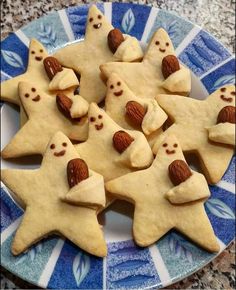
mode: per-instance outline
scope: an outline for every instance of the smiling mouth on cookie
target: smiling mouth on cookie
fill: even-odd
[[[173,154],[177,151],[173,150],[166,149],[166,153],[169,154]]]
[[[102,23],[97,23],[99,24],[95,24],[92,26],[96,29],[99,29],[102,25]]]
[[[63,156],[65,155],[66,151],[67,150],[63,150],[59,152],[54,152],[54,156],[58,157]]]
[[[40,100],[40,96],[38,94],[36,97],[32,99],[32,101],[37,102]]]
[[[95,126],[96,130],[101,130],[103,127],[103,123],[99,124],[101,125],[96,124]]]
[[[117,97],[122,95],[123,94],[123,90],[121,90],[117,92],[114,92],[114,95],[117,96]]]

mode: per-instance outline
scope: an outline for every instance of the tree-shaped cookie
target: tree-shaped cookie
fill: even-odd
[[[16,134],[7,146],[2,150],[2,158],[10,158],[36,154],[43,154],[50,139],[57,131],[61,131],[71,139],[76,140],[83,141],[87,139],[88,127],[87,117],[73,120],[65,116],[64,111],[61,110],[61,105],[58,106],[56,101],[61,100],[50,96],[43,92],[36,86],[26,82],[20,82],[19,87],[19,95],[23,106],[29,118],[25,124]]]
[[[21,202],[26,208],[23,219],[15,235],[12,246],[12,253],[15,255],[21,254],[32,245],[51,234],[57,234],[62,235],[87,252],[101,257],[106,256],[107,250],[101,227],[98,223],[97,218],[96,207],[92,208],[70,204],[62,200],[61,197],[66,195],[70,190],[67,173],[68,162],[75,159],[80,158],[74,147],[67,137],[59,131],[51,138],[43,157],[41,168],[34,170],[30,170],[6,169],[1,171],[1,177],[6,186],[10,188]],[[74,173],[74,178],[81,176]],[[88,181],[90,177],[87,175]],[[89,195],[89,192],[84,193]]]
[[[104,99],[106,88],[100,76],[99,66],[104,63],[111,61],[125,60],[126,61],[136,60],[142,58],[143,54],[139,44],[135,38],[128,36],[123,36],[119,30],[113,28],[113,27],[106,19],[99,9],[94,5],[92,5],[89,10],[87,20],[86,32],[84,41],[71,44],[61,49],[53,55],[65,66],[72,68],[81,75],[80,84],[80,95],[89,102],[94,102],[98,103]]]
[[[115,73],[124,80],[136,96],[142,98],[155,98],[156,94],[174,93],[178,93],[186,95],[190,92],[191,86],[191,78],[189,69],[181,65],[176,57],[173,45],[167,33],[164,29],[160,28],[154,34],[144,55],[142,62],[138,63],[126,63],[128,62],[117,63],[113,62],[104,64],[100,67],[103,74],[108,79],[112,73]]]
[[[80,155],[87,163],[91,169],[103,175],[105,181],[109,180],[135,170],[148,167],[151,163],[153,159],[153,155],[150,147],[143,133],[134,130],[132,131],[124,129],[117,124],[108,116],[104,110],[99,108],[95,103],[91,103],[89,109],[88,113],[89,127],[88,138],[86,142],[76,145],[75,146]]]
[[[204,100],[200,100],[189,98],[185,98],[181,96],[161,95],[157,96],[157,100],[159,104],[174,121],[173,125],[167,129],[162,136],[159,136],[153,148],[155,154],[155,152],[165,135],[171,133],[177,136],[178,139],[184,152],[189,152],[196,153],[199,159],[208,182],[214,184],[220,181],[230,162],[233,152],[233,147],[219,143],[210,141],[211,134],[211,130],[209,134],[209,128],[215,127],[218,121],[219,122],[227,120],[227,117],[223,119],[219,116],[221,110],[228,106],[235,107],[235,85],[229,85],[219,89],[210,95]],[[223,136],[228,134],[226,130],[227,124],[222,123],[221,127],[224,131],[217,134]],[[233,124],[229,124],[232,132],[232,128]],[[232,120],[232,115],[228,121]]]
[[[29,47],[28,65],[27,69],[25,73],[8,80],[1,83],[1,99],[8,102],[13,103],[20,106],[21,104],[18,92],[18,84],[21,82],[27,82],[31,83],[35,85],[42,91],[52,96],[56,96],[57,92],[61,90],[66,90],[65,93],[69,95],[73,95],[74,90],[79,84],[79,83],[73,71],[66,69],[62,69],[61,65],[57,61],[57,66],[54,65],[54,69],[51,73],[51,78],[53,82],[54,81],[50,88],[50,79],[45,69],[44,62],[47,57],[48,59],[48,54],[46,50],[40,42],[35,39],[31,39]],[[27,118],[26,113],[21,108],[21,121],[22,125],[26,122]],[[53,80],[53,76],[55,76],[57,72],[61,72],[56,76],[56,80]],[[60,83],[63,79],[63,84]],[[51,67],[47,69],[50,71]]]
[[[110,181],[105,184],[106,189],[117,197],[128,201],[134,203],[135,207],[133,230],[134,238],[137,244],[141,246],[148,246],[157,241],[169,231],[174,228],[205,249],[212,252],[220,250],[218,242],[204,208],[204,201],[210,194],[207,183],[203,175],[191,170],[186,163],[181,149],[180,145],[175,136],[171,135],[165,138],[158,149],[156,157],[152,165],[148,169],[128,174],[119,178]]]

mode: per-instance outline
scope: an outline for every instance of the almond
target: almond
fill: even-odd
[[[110,31],[107,38],[108,42],[108,45],[110,49],[113,54],[115,53],[117,49],[124,40],[125,40],[122,33],[119,29],[114,29]]]
[[[61,65],[57,59],[53,57],[46,57],[43,62],[44,63],[44,67],[47,74],[50,80],[52,80],[55,75],[59,72],[63,70],[62,66]]]
[[[135,101],[128,101],[126,105],[126,116],[136,125],[137,125],[141,126],[143,119],[146,113],[146,109],[139,103]]]
[[[70,109],[72,105],[72,103],[73,103],[71,99],[64,94],[62,93],[58,93],[56,97],[56,100],[57,106],[59,110],[65,117],[70,119],[71,117],[70,113]]]
[[[123,153],[130,145],[134,140],[127,132],[123,131],[117,131],[113,136],[113,145],[116,150],[120,153]]]
[[[67,175],[68,183],[70,187],[71,188],[89,177],[89,172],[88,167],[85,161],[79,158],[77,158],[69,161],[67,165]]]
[[[227,106],[223,108],[222,108],[218,115],[217,120],[217,124],[219,123],[223,123],[227,122],[235,124],[236,122],[236,108],[233,106]]]
[[[192,174],[190,169],[186,162],[182,160],[174,160],[169,166],[168,168],[169,172],[169,177],[172,183],[176,186],[188,179]]]
[[[162,73],[165,79],[167,78],[173,73],[181,69],[180,68],[180,67],[178,59],[173,55],[168,55],[164,57],[162,61]]]

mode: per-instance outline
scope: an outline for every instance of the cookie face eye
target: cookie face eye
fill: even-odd
[[[169,42],[166,42],[166,46],[168,47],[169,46]]]
[[[226,90],[226,88],[224,87],[220,89],[221,92],[225,92]]]
[[[234,96],[236,95],[235,91],[232,91],[230,94]]]
[[[120,86],[121,84],[121,82],[117,82],[117,86]]]
[[[24,95],[26,98],[29,98],[30,95],[27,93]]]
[[[89,18],[89,22],[93,22],[93,18],[91,18],[93,17]]]
[[[104,117],[102,115],[98,115],[98,118],[101,119]]]
[[[62,145],[63,147],[67,147],[67,143],[65,142],[63,142]]]
[[[165,143],[161,146],[166,147],[169,145],[166,143]]]
[[[51,150],[55,149],[56,145],[55,147],[55,144],[51,144],[50,147],[50,149],[53,149]]]
[[[35,88],[31,88],[32,93],[33,92],[36,92],[36,89]]]
[[[158,46],[160,43],[161,42],[157,41],[154,43]]]
[[[114,89],[114,85],[110,85],[110,89]]]
[[[42,53],[43,53],[43,49],[40,49],[39,52]]]
[[[96,120],[96,118],[94,117],[90,117],[90,122],[95,122]]]
[[[178,147],[178,144],[176,143],[172,146],[176,148]]]
[[[102,19],[102,15],[98,15],[98,19]]]
[[[35,51],[31,51],[31,54],[35,54]]]

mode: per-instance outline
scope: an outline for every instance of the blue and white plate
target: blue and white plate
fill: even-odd
[[[42,241],[25,253],[17,257],[11,256],[10,247],[15,231],[21,220],[23,212],[19,206],[11,197],[6,187],[2,184],[1,191],[1,263],[7,269],[22,278],[36,285],[47,288],[112,289],[129,289],[163,287],[184,278],[205,265],[217,256],[199,248],[174,231],[170,232],[157,243],[148,248],[140,248],[135,245],[132,239],[132,206],[122,203],[114,206],[103,214],[101,219],[104,224],[105,235],[108,246],[108,257],[103,259],[88,255],[68,241],[55,237]],[[113,3],[97,4],[115,27],[138,38],[144,46],[157,28],[164,27],[168,32],[174,44],[179,59],[192,70],[192,88],[191,97],[196,98],[204,98],[210,93],[223,85],[235,82],[235,62],[228,50],[213,37],[199,27],[175,15],[165,11],[150,7],[131,4]],[[36,37],[51,53],[68,43],[83,39],[85,31],[85,26],[88,6],[77,6],[49,14],[32,22],[16,32],[11,34],[2,42],[1,61],[2,65],[1,72],[2,81],[20,74],[24,72],[27,65],[29,38]],[[235,194],[234,190],[235,178],[235,157],[221,181],[215,186],[210,186],[212,195],[205,205],[206,211],[213,226],[221,247],[221,251],[234,239],[235,207]],[[6,144],[18,129],[19,112],[13,107],[4,103],[1,110],[2,116],[2,147]],[[31,168],[39,166],[39,162],[28,159],[25,163],[19,163],[2,162],[3,167]]]

